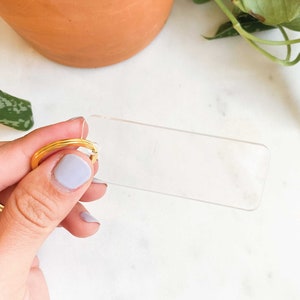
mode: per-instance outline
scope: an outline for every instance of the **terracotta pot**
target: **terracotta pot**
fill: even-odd
[[[113,64],[129,58],[149,44],[160,31],[167,19],[174,0],[33,0],[0,0],[0,16],[39,52],[50,59],[62,64],[79,67],[98,67]]]

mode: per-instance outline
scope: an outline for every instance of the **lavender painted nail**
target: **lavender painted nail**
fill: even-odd
[[[80,157],[76,155],[72,154],[68,154],[63,157],[57,165],[54,170],[54,176],[57,181],[63,186],[68,189],[72,190],[78,188],[86,182],[88,181],[92,174],[91,168],[87,162]]]
[[[80,216],[82,220],[88,223],[96,223],[100,224],[100,222],[87,211],[83,211],[85,212],[81,212]]]
[[[101,184],[103,184],[107,186],[107,183],[103,181],[100,179],[94,177],[92,181],[92,183]]]

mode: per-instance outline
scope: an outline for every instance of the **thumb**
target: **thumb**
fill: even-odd
[[[0,283],[2,279],[7,281],[10,277],[14,281],[22,274],[26,277],[34,257],[43,242],[54,229],[68,214],[90,185],[93,175],[93,167],[91,162],[88,157],[78,151],[66,150],[55,154],[42,163],[39,167],[27,174],[19,183],[9,198],[3,211],[0,215]]]

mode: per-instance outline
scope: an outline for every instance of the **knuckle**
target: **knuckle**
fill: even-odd
[[[17,211],[31,226],[42,229],[49,227],[49,225],[57,221],[56,213],[57,209],[55,202],[50,200],[43,191],[43,189],[38,189],[28,190],[27,185],[20,185],[16,190],[14,196]]]

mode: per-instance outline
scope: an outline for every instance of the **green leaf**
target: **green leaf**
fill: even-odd
[[[271,25],[275,26],[289,23],[300,15],[300,0],[232,0],[232,3],[240,8],[243,12],[251,14],[265,24]]]
[[[288,23],[283,24],[283,26],[292,30],[296,31],[300,31],[300,16],[296,18],[292,21]]]
[[[33,120],[33,116],[30,102],[10,95],[0,90],[0,123],[13,128],[24,131],[29,130],[34,124]]]
[[[202,4],[210,1],[211,0],[193,0],[194,3],[198,4]]]
[[[273,26],[266,25],[260,22],[255,18],[245,13],[240,13],[236,18],[244,29],[248,32],[251,33],[263,31],[271,29],[275,29],[274,28]],[[213,37],[205,37],[209,40],[235,36],[239,35],[237,31],[233,28],[233,24],[229,21],[220,26],[217,31]]]

